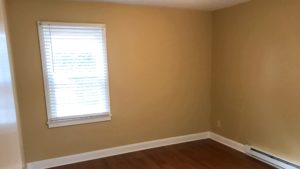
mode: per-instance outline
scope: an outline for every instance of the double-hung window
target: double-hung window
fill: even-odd
[[[47,108],[48,124],[49,128],[54,127],[110,120],[111,116],[110,111],[108,80],[108,71],[106,53],[105,25],[99,24],[85,24],[67,23],[45,22],[38,22],[43,72],[46,104]]]

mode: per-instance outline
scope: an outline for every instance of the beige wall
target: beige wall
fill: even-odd
[[[205,131],[210,129],[210,123],[213,131],[237,141],[255,146],[288,159],[299,162],[300,150],[299,114],[300,108],[300,40],[300,0],[252,0],[252,2],[218,11],[213,13],[213,27],[211,27],[211,17],[209,13],[199,11],[164,8],[64,1],[60,0],[9,0],[7,5],[17,85],[22,122],[26,161],[29,162],[144,141]],[[108,55],[110,82],[112,121],[50,129],[46,125],[46,114],[37,30],[36,24],[38,20],[51,21],[105,23],[107,27]],[[210,89],[212,85],[212,107],[210,103]],[[213,44],[211,49],[211,30],[213,33]],[[212,81],[209,75],[212,66]],[[212,64],[210,54],[213,50]],[[216,125],[220,120],[220,126]]]
[[[243,143],[253,145],[299,163],[300,151],[300,80],[300,0],[254,0],[249,3],[215,12],[213,16],[213,27],[212,92],[212,127],[213,131]],[[221,127],[217,127],[217,120],[221,120]]]
[[[7,35],[5,9],[4,4],[4,0],[0,0],[0,169],[21,169],[23,166],[23,158],[20,132],[18,118],[14,96],[14,85],[12,76],[11,71],[11,64],[9,52],[8,47],[8,40]]]
[[[18,96],[22,122],[26,161],[29,162],[116,146],[162,138],[200,132],[209,130],[210,94],[210,62],[211,40],[211,17],[209,13],[190,10],[185,10],[151,7],[133,6],[75,2],[59,0],[9,0],[7,5],[8,9],[8,15],[15,68]],[[36,24],[38,20],[49,21],[80,22],[95,23],[105,23],[107,27],[107,39],[111,100],[112,121],[106,122],[49,129],[46,125],[46,110],[43,89],[43,85],[37,28]]]

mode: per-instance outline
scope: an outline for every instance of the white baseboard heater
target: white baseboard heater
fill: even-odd
[[[246,153],[252,157],[253,157],[261,161],[269,164],[277,168],[282,169],[300,169],[300,166],[296,164],[283,159],[275,156],[271,154],[264,152],[263,151],[250,146],[246,146]]]

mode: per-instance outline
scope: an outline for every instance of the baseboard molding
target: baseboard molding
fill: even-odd
[[[246,153],[246,149],[245,145],[242,144],[238,142],[222,136],[212,132],[209,132],[209,138],[213,140],[229,147],[238,151],[243,152],[241,153]]]
[[[160,147],[170,145],[188,142],[210,138],[211,135],[214,135],[210,132],[201,132],[203,133],[199,133],[181,136],[162,139],[133,144],[122,146],[94,151],[83,153],[72,155],[45,160],[33,162],[27,164],[27,169],[42,169],[60,166],[79,162],[97,159],[116,155],[128,153],[142,150]]]
[[[60,166],[75,163],[91,160],[112,156],[122,154],[143,150],[154,148],[171,145],[182,143],[194,141],[206,139],[211,139],[222,144],[238,151],[245,154],[249,155],[247,152],[247,146],[235,141],[220,135],[213,132],[204,132],[200,133],[186,135],[168,138],[149,141],[133,144],[116,147],[104,149],[83,153],[56,158],[39,161],[27,163],[26,169],[42,169]]]

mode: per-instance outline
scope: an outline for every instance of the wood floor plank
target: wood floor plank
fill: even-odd
[[[272,167],[248,156],[214,141],[209,139],[205,140],[203,140],[186,143],[157,148],[136,152],[125,154],[89,161],[52,168],[53,169],[275,169]]]

